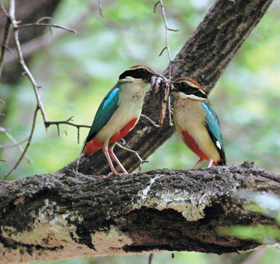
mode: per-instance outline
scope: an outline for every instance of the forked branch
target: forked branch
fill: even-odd
[[[8,48],[8,43],[11,31],[13,30],[13,36],[15,43],[18,59],[21,65],[25,75],[27,76],[32,86],[35,94],[37,107],[36,108],[33,118],[32,128],[26,145],[24,149],[16,142],[13,143],[23,152],[19,159],[11,170],[5,175],[3,179],[6,179],[10,173],[16,169],[18,165],[21,161],[30,145],[35,128],[37,112],[40,110],[42,117],[46,130],[48,126],[52,125],[52,122],[48,122],[41,98],[39,90],[41,88],[37,83],[35,79],[26,64],[24,58],[22,51],[21,46],[19,39],[19,29],[24,27],[39,26],[49,27],[51,30],[51,27],[59,28],[71,32],[76,33],[76,31],[65,27],[54,24],[42,23],[41,21],[50,19],[49,17],[45,17],[40,19],[35,23],[19,25],[19,23],[16,19],[15,14],[15,0],[10,0],[9,5],[9,11],[7,12],[1,4],[1,8],[7,19],[4,37],[2,45],[2,50],[0,60],[0,78],[3,69],[5,53]],[[7,131],[5,130],[6,135],[9,135]],[[10,140],[12,137],[10,134]],[[78,136],[79,139],[79,133]]]

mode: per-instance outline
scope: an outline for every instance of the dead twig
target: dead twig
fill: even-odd
[[[119,143],[116,143],[116,145],[123,149],[124,149],[135,154],[140,161],[139,168],[139,172],[141,172],[142,165],[143,163],[147,163],[150,161],[144,160],[140,157],[140,156],[138,152],[126,147],[125,147]]]
[[[154,9],[154,13],[156,12],[156,8],[159,3],[161,6],[161,11],[164,22],[165,30],[165,46],[160,53],[159,56],[161,56],[166,49],[168,53],[169,63],[169,68],[168,66],[169,72],[169,79],[162,79],[162,82],[159,84],[161,101],[161,114],[159,124],[161,127],[162,125],[165,117],[166,109],[166,103],[168,107],[169,118],[169,122],[170,126],[173,126],[172,118],[171,101],[170,96],[171,88],[170,83],[172,79],[172,63],[177,62],[172,59],[171,51],[170,51],[168,35],[168,31],[172,31],[176,32],[179,30],[172,29],[168,27],[167,18],[166,19],[165,9],[163,4],[163,0],[160,0],[155,4]]]
[[[4,59],[6,51],[8,48],[9,37],[12,26],[11,20],[8,13],[7,12],[1,2],[1,8],[7,18],[6,24],[5,27],[4,38],[2,44],[1,50],[0,65],[0,79],[3,71]]]
[[[151,253],[150,252],[148,260],[148,264],[152,264],[152,260],[154,255],[155,254]]]
[[[152,12],[156,13],[156,9],[158,5],[160,2],[159,0],[156,4],[155,2],[154,9],[154,11]]]
[[[28,140],[29,137],[28,137],[23,140],[19,142],[15,143],[12,145],[7,146],[3,145],[0,145],[0,149],[4,149],[18,147],[19,146]],[[0,130],[1,132],[1,127]]]
[[[151,93],[154,97],[156,93],[159,93],[159,102],[161,109],[160,114],[159,127],[161,127],[165,118],[166,112],[166,108],[168,109],[169,115],[169,122],[170,126],[173,126],[172,119],[171,101],[170,97],[171,89],[171,81],[164,76],[159,74],[158,73],[153,82],[151,90]]]
[[[52,28],[51,27],[62,29],[68,31],[68,32],[77,33],[77,31],[73,29],[69,28],[59,25],[55,24],[43,23],[35,22],[37,23],[32,23],[20,25],[19,24],[16,28],[18,29],[26,27],[40,26]]]
[[[161,126],[157,124],[151,119],[147,116],[143,114],[141,114],[141,117],[145,118],[147,120],[154,126],[158,128],[161,127]]]
[[[43,26],[49,27],[50,31],[52,27],[59,28],[67,31],[76,33],[76,30],[55,24],[43,23],[42,21],[52,19],[49,17],[42,17],[35,23],[19,25],[20,22],[16,20],[15,13],[15,0],[10,0],[9,5],[9,12],[6,11],[2,4],[1,7],[7,19],[5,30],[4,39],[2,45],[2,51],[0,61],[0,77],[1,75],[4,63],[4,58],[5,52],[8,46],[8,43],[11,30],[13,29],[13,36],[15,43],[15,47],[19,61],[23,70],[23,74],[27,76],[33,88],[35,94],[37,106],[34,114],[32,126],[30,134],[27,141],[27,144],[24,149],[13,139],[14,146],[16,146],[21,150],[22,154],[19,159],[11,170],[4,176],[4,180],[16,169],[18,165],[21,161],[25,154],[31,142],[35,127],[36,121],[37,112],[40,111],[42,116],[43,121],[46,129],[52,124],[56,124],[59,132],[59,124],[75,125],[78,129],[78,142],[79,140],[79,129],[83,125],[76,125],[72,123],[66,121],[54,122],[49,122],[45,113],[39,90],[40,86],[38,85],[26,64],[24,59],[22,50],[21,45],[19,39],[19,29],[24,27]],[[6,130],[5,131],[6,135],[12,140],[12,138]],[[30,158],[28,162],[32,162]],[[4,102],[2,99],[1,101],[3,104]]]
[[[99,10],[101,17],[104,17],[102,6],[101,0],[98,0],[98,4]]]
[[[52,125],[56,125],[57,127],[58,132],[58,136],[60,136],[60,132],[59,125],[65,124],[68,125],[73,126],[77,128],[77,141],[79,145],[80,132],[80,128],[84,127],[85,128],[89,128],[92,126],[85,125],[81,125],[70,122],[71,121],[72,121],[73,116],[71,116],[71,117],[64,121],[48,121],[45,123],[46,127],[47,128]]]
[[[169,45],[168,32],[169,31],[177,32],[179,30],[169,28],[168,25],[166,16],[165,11],[164,5],[163,4],[163,0],[161,0],[155,4],[154,9],[154,14],[156,9],[156,8],[159,3],[160,3],[161,7],[162,14],[164,22],[165,30],[165,46],[160,53],[159,56],[161,56],[165,50],[167,50],[170,63],[169,66],[169,78],[171,81],[172,73],[171,68],[171,64],[173,61]]]
[[[0,131],[4,133],[13,143],[14,144],[13,146],[17,147],[21,152],[22,154],[24,151],[24,149],[19,145],[22,143],[18,143],[15,139],[7,130],[8,129],[6,129],[2,127],[0,127]],[[33,163],[32,161],[27,154],[25,156],[28,162],[28,163],[32,164]]]
[[[26,152],[30,145],[33,135],[35,129],[37,113],[39,111],[39,107],[37,105],[34,113],[32,125],[30,135],[28,139],[27,144],[24,149],[21,156],[20,157],[17,162],[14,166],[9,172],[4,175],[3,180],[5,180],[17,167],[25,155]]]
[[[9,14],[14,30],[14,38],[16,46],[17,53],[19,58],[19,61],[24,71],[32,85],[35,93],[37,104],[38,107],[41,113],[44,123],[48,120],[47,119],[44,109],[41,99],[39,91],[39,87],[36,82],[34,78],[26,64],[22,53],[21,46],[19,41],[19,37],[17,25],[18,24],[15,18],[15,0],[10,0],[10,5]]]
[[[56,31],[50,39],[49,34],[45,34],[35,38],[21,45],[21,48],[23,52],[24,57],[27,57],[35,52],[56,41],[62,37],[68,32],[64,30],[59,30],[61,31]],[[97,6],[90,3],[88,7],[83,14],[82,13],[77,22],[77,20],[73,20],[67,27],[68,28],[72,28],[82,24],[90,17],[92,16],[92,15],[98,7]],[[6,58],[4,63],[8,63],[13,61],[17,59],[15,52],[12,52],[15,54],[7,54]],[[51,17],[44,17],[40,19],[36,22],[40,22],[45,19],[49,19]],[[102,1],[105,2],[105,0]],[[15,51],[15,49],[12,50]]]

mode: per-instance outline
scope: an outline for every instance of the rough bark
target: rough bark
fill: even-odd
[[[257,24],[267,10],[273,0],[256,0],[250,1],[238,0],[234,1],[224,0],[218,0],[215,4],[209,11],[197,29],[183,47],[176,57],[177,62],[171,64],[173,77],[186,76],[193,78],[204,87],[208,94],[224,70],[248,35]],[[163,126],[159,129],[154,127],[142,118],[137,125],[125,138],[128,146],[137,151],[145,159],[150,155],[170,137],[174,132],[174,127],[170,127],[166,118]],[[98,151],[86,160],[82,160],[79,171],[85,174],[103,174],[111,171],[102,151]],[[143,110],[144,114],[155,120],[159,120],[159,108],[157,104],[158,97],[154,98],[147,93]],[[139,160],[132,154],[116,147],[116,154],[130,173],[139,165]],[[76,167],[76,160],[61,170],[62,171],[72,167]],[[168,70],[164,70],[164,74],[167,75]]]
[[[252,240],[246,240],[219,234],[218,228],[240,225],[248,226],[257,225],[261,228],[265,225],[270,225],[279,230],[279,226],[273,218],[268,218],[248,210],[249,202],[236,197],[236,193],[242,189],[254,192],[264,192],[280,195],[280,177],[263,169],[256,168],[247,162],[242,165],[237,165],[230,167],[217,167],[209,169],[170,171],[165,169],[138,174],[131,174],[124,177],[115,177],[107,179],[102,179],[97,176],[88,176],[72,172],[38,175],[13,182],[1,182],[0,189],[0,213],[1,233],[0,242],[3,253],[0,257],[1,263],[63,259],[68,257],[114,255],[124,254],[169,251],[194,251],[220,254],[224,253],[251,250],[261,245],[257,242]]]

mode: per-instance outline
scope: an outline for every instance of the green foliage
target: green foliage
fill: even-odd
[[[243,239],[254,240],[260,243],[265,244],[270,244],[273,242],[275,242],[280,239],[280,233],[277,229],[270,226],[236,226],[232,227],[224,227],[217,229],[218,233],[222,236],[230,236],[237,237]]]

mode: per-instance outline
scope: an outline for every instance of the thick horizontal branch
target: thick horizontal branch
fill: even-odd
[[[222,73],[225,69],[249,34],[261,19],[273,0],[254,0],[250,1],[238,0],[233,1],[225,0],[218,0],[209,11],[197,29],[185,44],[175,58],[178,62],[171,65],[174,79],[181,76],[187,76],[192,78],[199,82],[206,90],[208,94]],[[146,159],[174,133],[174,127],[169,126],[168,121],[167,117],[161,129],[151,126],[146,120],[141,119],[137,125],[129,134],[125,139],[128,146],[132,149],[137,150],[142,158]],[[103,151],[99,151],[83,162],[81,164],[79,171],[85,174],[103,174],[111,172],[109,166],[102,152]],[[149,94],[147,94],[143,110],[143,114],[158,122],[160,114],[160,108],[157,103],[158,97],[154,98]],[[122,163],[129,172],[133,171],[139,164],[139,160],[132,154],[120,149],[116,149],[116,153]],[[62,171],[72,167],[76,167],[76,161],[63,168]],[[164,75],[168,75],[168,68],[164,71]]]
[[[111,255],[169,251],[192,251],[214,253],[218,254],[250,250],[260,246],[258,242],[251,240],[246,240],[228,236],[222,236],[216,231],[220,228],[238,225],[255,226],[269,225],[279,230],[275,220],[255,213],[248,210],[248,201],[237,199],[236,194],[241,188],[254,192],[264,192],[280,195],[280,177],[263,169],[256,168],[247,162],[242,165],[237,165],[230,167],[218,167],[207,169],[174,171],[164,169],[138,174],[131,174],[124,177],[114,177],[106,179],[96,176],[87,176],[70,171],[63,173],[48,174],[35,176],[12,182],[1,182],[0,189],[0,221],[1,225],[0,248],[3,252],[0,256],[0,263],[17,262],[25,262],[62,259],[70,257]]]

